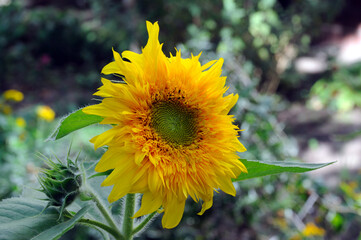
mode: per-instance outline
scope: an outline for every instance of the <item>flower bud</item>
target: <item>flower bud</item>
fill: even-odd
[[[79,190],[81,186],[82,182],[82,178],[80,173],[76,165],[72,161],[68,160],[68,164],[65,165],[59,161],[59,163],[55,163],[50,160],[49,159],[48,164],[50,168],[42,170],[42,174],[39,178],[39,181],[42,187],[41,191],[46,195],[49,201],[49,205],[56,206],[60,206],[63,208],[67,206],[72,203],[79,194]]]

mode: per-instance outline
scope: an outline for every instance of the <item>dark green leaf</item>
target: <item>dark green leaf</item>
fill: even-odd
[[[31,239],[42,240],[46,240],[57,239],[67,231],[72,228],[77,221],[88,211],[90,207],[83,208],[71,219],[61,223],[58,220],[59,214],[57,210],[51,207],[44,210],[47,202],[28,198],[13,198],[9,199],[6,199],[0,202],[0,240],[27,240]]]
[[[74,217],[66,221],[52,227],[42,232],[38,235],[31,239],[32,240],[42,240],[57,239],[59,238],[68,231],[73,228],[76,223],[85,215],[92,206],[93,205],[87,205],[78,211],[74,216]]]
[[[109,170],[108,170],[104,172],[96,173],[92,175],[89,177],[87,178],[89,179],[100,176],[107,176],[111,174],[113,170],[113,169]]]
[[[96,115],[92,115],[86,114],[81,110],[83,109],[80,109],[76,111],[63,118],[60,122],[60,123],[54,132],[48,139],[49,140],[57,140],[67,135],[72,132],[90,125],[101,122],[104,119],[101,117]]]
[[[37,201],[32,199],[20,198],[12,198],[3,200],[0,204],[0,240],[27,240],[34,236],[38,235],[40,233],[57,224],[57,220],[60,214],[53,208],[48,208],[40,215],[46,205],[46,201]]]
[[[272,161],[265,161],[251,160],[241,159],[242,163],[247,167],[248,173],[243,173],[237,178],[232,181],[240,181],[252,178],[260,177],[273,174],[277,174],[285,172],[301,173],[318,169],[326,166],[332,164],[332,163],[315,164],[309,163],[294,162]]]

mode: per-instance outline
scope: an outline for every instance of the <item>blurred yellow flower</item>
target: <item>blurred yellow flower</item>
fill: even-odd
[[[304,229],[303,230],[302,234],[307,237],[316,236],[324,236],[325,232],[325,230],[324,229],[317,226],[313,223],[307,223]]]
[[[38,117],[45,120],[49,122],[53,121],[55,117],[55,112],[48,106],[40,106],[39,108],[38,106],[37,113]]]
[[[26,122],[24,118],[20,117],[19,117],[17,118],[16,119],[16,125],[22,128],[24,128],[26,126]]]
[[[12,100],[18,102],[22,101],[24,97],[23,93],[19,91],[14,89],[9,89],[11,90],[8,90],[3,93],[3,97],[7,100]]]

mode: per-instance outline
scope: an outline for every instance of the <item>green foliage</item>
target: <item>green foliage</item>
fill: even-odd
[[[81,209],[70,219],[66,221],[53,226],[37,235],[36,237],[32,238],[32,240],[41,240],[58,239],[62,236],[68,231],[73,228],[78,221],[80,221],[83,216],[89,211],[92,206],[91,205],[87,205]]]
[[[321,79],[316,82],[311,89],[310,93],[311,97],[308,103],[311,107],[316,108],[324,107],[328,108],[332,110],[341,111],[347,111],[351,110],[355,107],[361,107],[361,97],[360,93],[361,89],[361,64],[355,64],[348,67],[343,67],[338,69],[327,77]]]
[[[49,138],[51,140],[57,140],[67,135],[72,132],[90,125],[101,122],[103,118],[99,116],[86,114],[81,109],[78,110],[62,118],[58,126],[54,132]]]
[[[29,173],[35,171],[33,163],[37,161],[28,161],[34,157],[34,150],[38,149],[43,147],[43,143],[40,138],[51,126],[51,124],[45,126],[45,123],[36,114],[36,106],[20,111],[16,110],[21,103],[14,103],[7,101],[4,97],[0,96],[0,162],[1,166],[0,171],[0,199],[13,195],[21,193],[21,187],[27,180]],[[6,113],[4,106],[7,106],[9,110]]]
[[[80,4],[61,1],[62,8],[50,5],[25,7],[22,2],[14,0],[9,5],[0,7],[0,48],[5,50],[0,53],[0,69],[4,77],[6,85],[11,84],[11,80],[22,79],[22,84],[32,84],[38,86],[42,84],[53,86],[58,82],[66,82],[70,85],[75,82],[79,86],[90,88],[96,87],[98,69],[111,60],[110,49],[122,50],[132,48],[138,48],[146,42],[145,20],[159,21],[165,33],[161,34],[161,42],[165,42],[163,36],[168,36],[164,48],[166,52],[174,51],[173,46],[188,39],[186,47],[194,52],[211,51],[227,55],[245,56],[256,72],[249,73],[258,77],[263,90],[274,92],[280,79],[292,81],[281,76],[288,65],[279,64],[280,61],[289,62],[297,55],[308,49],[311,37],[318,35],[321,24],[330,21],[342,8],[342,1],[325,2],[299,1],[288,3],[273,0],[251,1],[241,0],[208,1],[198,0],[191,2],[183,0],[159,1],[145,1],[130,3],[116,3],[112,0],[101,1],[95,0]],[[83,5],[76,9],[77,4]]]
[[[105,43],[105,39],[99,39],[92,29],[86,27],[78,17],[69,10],[63,10],[53,7],[36,8],[30,10],[23,6],[23,2],[14,0],[7,6],[0,6],[0,48],[4,50],[0,52],[0,69],[4,78],[3,82],[4,86],[11,84],[11,80],[22,79],[21,84],[36,87],[40,87],[44,85],[53,86],[59,82],[65,82],[68,75],[73,81],[74,77],[78,82],[78,86],[92,86],[96,80],[91,73],[95,71],[103,62],[99,63],[99,59],[107,59],[104,53],[108,53],[114,43]],[[84,73],[80,73],[81,68]]]
[[[74,227],[75,223],[83,217],[91,207],[90,205],[83,208],[71,219],[60,223],[58,221],[59,213],[53,208],[48,208],[44,210],[46,202],[27,198],[10,198],[12,199],[7,199],[0,202],[0,239],[7,240],[41,240],[58,239],[67,231]]]
[[[231,112],[235,114],[236,120],[242,130],[244,131],[240,132],[240,140],[246,144],[247,151],[241,154],[241,158],[254,159],[259,159],[271,161],[277,161],[283,159],[297,158],[298,148],[296,141],[292,137],[285,134],[283,130],[284,126],[277,120],[277,113],[285,108],[285,104],[276,96],[272,96],[262,95],[257,92],[252,85],[243,87],[240,83],[236,83],[236,88],[239,95],[241,96],[235,107]]]
[[[321,25],[333,19],[341,8],[343,3],[339,0],[331,2],[295,1],[287,3],[272,0],[252,1],[241,0],[243,1],[224,0],[222,6],[217,2],[211,2],[198,11],[197,20],[189,24],[187,28],[189,39],[185,46],[192,52],[207,51],[214,51],[224,56],[224,58],[251,65],[250,71],[244,70],[255,79],[259,81],[257,87],[263,92],[274,93],[281,81],[292,82],[296,77],[283,77],[285,71],[291,68],[291,61],[297,56],[305,53],[309,48],[311,37],[318,36]],[[221,14],[215,15],[214,9],[221,9]],[[175,1],[179,4],[185,4],[184,1]],[[292,72],[293,76],[298,73]],[[199,3],[203,1],[195,1]]]
[[[40,188],[39,184],[30,188],[25,189],[21,197],[6,199],[0,202],[0,239],[9,240],[33,239],[41,240],[58,239],[77,224],[81,223],[87,226],[96,229],[100,235],[94,235],[99,237],[103,235],[103,239],[109,239],[106,233],[106,226],[107,222],[99,210],[94,208],[95,204],[90,200],[97,199],[96,204],[101,204],[106,209],[110,209],[110,204],[104,199],[109,193],[109,188],[100,188],[101,179],[92,179],[88,181],[84,177],[85,181],[82,185],[82,195],[87,195],[87,198],[77,198],[73,201],[65,206],[65,209],[60,209],[56,206],[52,206],[49,201],[53,201],[46,196],[48,192],[46,191],[35,190],[34,188]],[[47,171],[48,177],[52,183],[52,187],[59,182],[55,179],[62,171],[66,175],[71,175],[68,170],[74,171],[74,168],[70,162],[68,169],[63,169],[64,165],[60,165],[54,162]],[[89,174],[87,170],[94,174],[93,168],[88,168],[94,166],[93,162],[87,162],[81,161],[82,166],[80,171],[83,176]],[[76,183],[72,184],[71,181],[62,182],[66,184],[60,188],[71,188],[73,191],[79,185]],[[90,188],[91,184],[95,188]],[[42,201],[34,199],[44,199]],[[49,175],[53,173],[53,177]],[[79,182],[79,179],[74,180]],[[82,165],[85,164],[86,168]]]
[[[241,159],[242,163],[247,167],[248,173],[242,174],[233,181],[242,181],[248,179],[265,176],[273,174],[279,174],[285,172],[301,173],[318,169],[326,166],[332,163],[316,164],[312,164],[295,162],[275,161],[260,161]]]

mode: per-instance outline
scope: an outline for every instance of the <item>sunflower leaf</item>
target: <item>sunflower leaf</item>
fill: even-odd
[[[107,176],[111,174],[113,170],[112,168],[111,170],[110,170],[103,172],[97,173],[90,176],[87,178],[89,179],[100,176]]]
[[[26,240],[30,239],[35,240],[40,240],[57,239],[66,232],[70,230],[87,212],[91,206],[89,205],[83,208],[72,218],[63,222],[58,222],[59,213],[56,209],[52,207],[45,209],[46,203],[45,201],[35,200],[28,198],[18,198],[6,199],[0,202],[0,239],[15,240]]]
[[[279,161],[265,161],[251,160],[241,159],[241,162],[244,164],[248,171],[248,173],[243,173],[232,181],[240,181],[258,177],[262,177],[268,175],[281,173],[286,172],[301,173],[318,169],[329,165],[333,163],[333,162],[317,164],[315,163],[289,162]]]
[[[87,126],[101,122],[104,119],[101,117],[96,115],[92,115],[86,114],[80,109],[62,118],[59,124],[52,135],[47,139],[52,141],[57,140],[69,134],[70,133]]]

